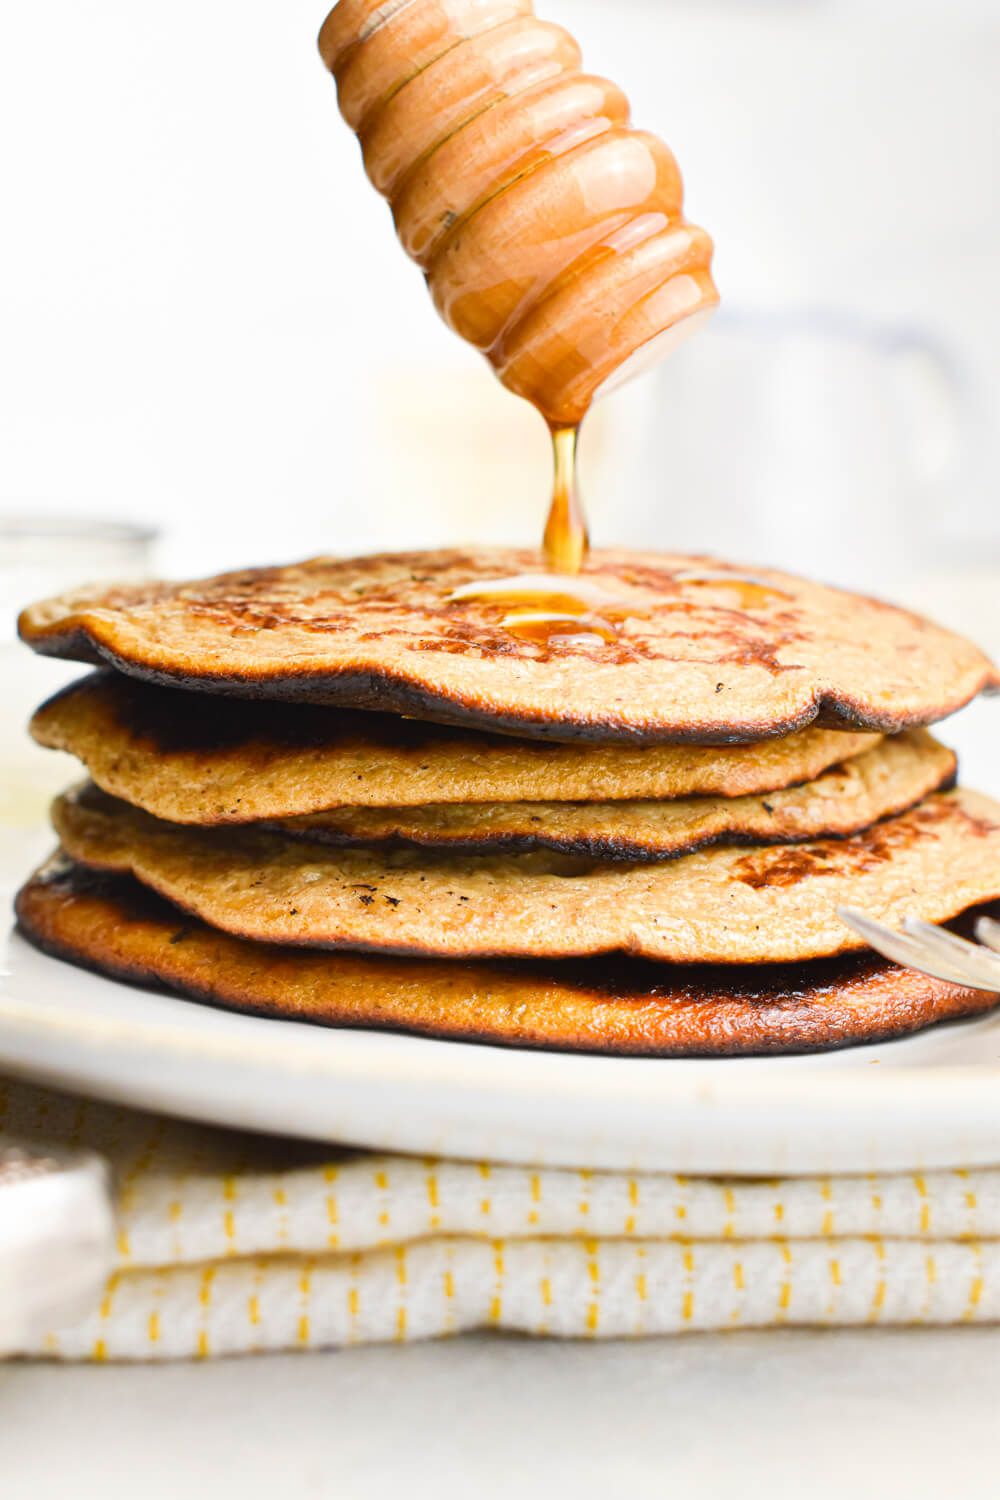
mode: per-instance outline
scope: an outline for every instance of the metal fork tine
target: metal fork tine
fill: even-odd
[[[895,931],[857,911],[851,909],[841,908],[838,913],[845,922],[864,939],[868,945],[883,956],[903,966],[930,973],[948,981],[964,983],[964,977],[956,979],[953,962],[946,964],[947,972],[940,972],[945,965],[929,953],[923,944],[907,934]]]
[[[959,971],[964,971],[968,980],[972,979],[981,986],[1000,989],[1000,957],[992,952],[942,929],[915,919],[907,919],[904,925],[908,934],[925,944],[927,950],[941,958],[942,962],[953,962]]]
[[[979,949],[983,956],[967,961],[945,960],[929,956],[922,966],[925,972],[964,986],[1000,994],[1000,968],[989,961],[992,956]]]
[[[980,917],[976,923],[975,932],[979,941],[996,952],[1000,952],[1000,922],[988,917]]]
[[[885,954],[898,962],[905,962],[920,951],[918,943],[901,933],[896,932],[855,909],[838,907],[838,916],[872,947],[881,953],[890,946],[895,952]],[[907,956],[896,958],[896,953]]]
[[[919,941],[927,941],[943,950],[948,949],[958,958],[963,960],[980,951],[974,944],[952,933],[945,929],[915,918],[905,918],[903,926],[906,933]]]
[[[922,950],[918,942],[904,933],[896,931],[855,909],[840,907],[838,913],[839,917],[870,945],[882,952],[883,945],[890,945],[899,952],[911,957],[917,956]],[[904,962],[903,958],[894,961]]]
[[[897,932],[855,910],[840,907],[837,914],[873,949],[892,961],[943,980],[961,985],[1000,991],[1000,969],[994,969],[991,955],[989,971],[983,972],[985,965],[970,962],[963,953],[960,961],[949,945],[932,945],[908,932]],[[969,948],[973,957],[977,957],[979,950]]]

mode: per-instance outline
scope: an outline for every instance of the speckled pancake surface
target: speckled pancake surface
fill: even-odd
[[[441,803],[614,800],[709,795],[733,797],[774,790],[811,779],[879,743],[878,734],[812,728],[778,739],[721,747],[670,745],[594,745],[528,741],[386,715],[319,706],[207,696],[147,684],[111,671],[90,674],[57,694],[36,712],[30,729],[41,744],[77,755],[101,788],[162,818],[181,823],[244,822],[295,816],[336,807],[410,807]]]
[[[921,729],[886,738],[873,749],[827,771],[813,781],[780,791],[737,798],[695,797],[666,801],[440,804],[419,808],[347,808],[269,824],[286,835],[346,846],[415,845],[476,853],[546,849],[603,859],[642,861],[663,859],[718,843],[787,843],[822,837],[842,837],[861,831],[881,819],[909,808],[933,791],[954,783],[956,756]]]
[[[968,790],[935,794],[913,809],[851,838],[749,849],[716,847],[657,864],[600,864],[550,852],[475,856],[412,849],[382,852],[299,842],[255,829],[205,829],[166,824],[89,786],[56,801],[52,819],[65,851],[83,865],[134,876],[179,906],[220,929],[260,941],[460,958],[498,955],[549,959],[618,952],[671,962],[751,963],[807,960],[863,946],[835,914],[839,905],[855,907],[891,924],[909,915],[943,922],[975,903],[1000,897],[1000,805]]]
[[[595,552],[584,566],[583,587],[597,591],[621,621],[616,640],[578,633],[545,644],[517,636],[502,624],[510,606],[494,598],[453,598],[459,588],[538,569],[530,551],[450,551],[326,559],[291,566],[248,570],[185,584],[158,583],[85,589],[31,606],[20,616],[20,634],[36,651],[115,667],[147,680],[220,693],[313,701],[401,713],[531,736],[645,742],[680,740],[714,743],[782,735],[814,722],[889,732],[938,720],[1000,680],[988,659],[970,643],[902,610],[770,570],[747,573],[707,558],[618,551]]]
[[[160,987],[202,1002],[275,1017],[331,1026],[385,1028],[443,1038],[586,1052],[680,1057],[800,1052],[882,1040],[993,1008],[997,997],[915,974],[866,953],[801,966],[752,968],[668,967],[621,960],[555,965],[467,964],[328,953],[257,944],[225,935],[183,914],[130,879],[96,874],[58,860],[25,884],[16,901],[21,929],[30,942],[50,954],[115,978]]]

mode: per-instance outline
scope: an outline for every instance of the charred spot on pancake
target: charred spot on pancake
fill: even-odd
[[[846,867],[858,872],[867,872],[891,860],[898,852],[933,834],[936,825],[953,819],[956,814],[972,836],[984,837],[997,830],[997,825],[947,801],[932,799],[903,818],[891,818],[853,836],[848,840],[831,840],[778,849],[765,848],[743,857],[733,871],[733,878],[755,889],[790,887],[810,878],[843,874]]]

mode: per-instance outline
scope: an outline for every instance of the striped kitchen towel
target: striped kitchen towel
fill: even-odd
[[[1000,1170],[834,1178],[731,1180],[524,1167],[375,1155],[220,1131],[13,1083],[0,1085],[1,1135],[92,1148],[113,1167],[118,1215],[116,1264],[98,1305],[76,1326],[53,1329],[15,1352],[71,1360],[158,1360],[424,1339],[485,1327],[560,1337],[609,1338],[777,1325],[950,1324],[1000,1320]]]

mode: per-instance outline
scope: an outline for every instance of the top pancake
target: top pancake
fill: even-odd
[[[882,731],[927,724],[948,714],[1000,679],[991,662],[972,644],[905,611],[770,570],[752,570],[764,588],[746,586],[747,573],[708,558],[608,550],[591,555],[582,577],[625,614],[614,642],[579,636],[545,644],[517,637],[501,624],[510,606],[482,599],[451,600],[460,586],[537,570],[534,553],[507,550],[450,551],[322,559],[285,567],[247,570],[187,584],[156,583],[84,589],[28,607],[18,623],[22,637],[39,652],[118,668],[146,680],[209,692],[376,709],[536,738],[640,743],[683,741],[718,744],[787,734],[813,723]]]

